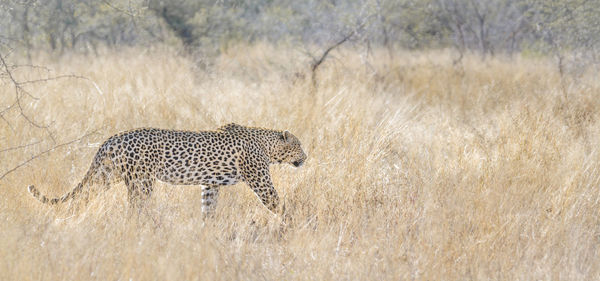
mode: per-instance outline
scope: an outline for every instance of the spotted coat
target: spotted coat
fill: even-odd
[[[81,182],[71,191],[59,198],[49,199],[43,195],[32,185],[28,187],[33,196],[44,203],[54,204],[67,201],[81,193],[87,192],[86,187],[96,184],[103,185],[108,189],[111,184],[124,181],[127,188],[129,202],[133,205],[138,205],[151,195],[156,180],[177,185],[202,185],[202,209],[204,214],[213,215],[220,186],[236,184],[241,181],[246,182],[269,210],[276,212],[279,200],[270,176],[269,165],[275,163],[288,163],[297,167],[301,166],[307,157],[301,147],[299,140],[289,132],[243,126],[235,124],[228,124],[214,131],[202,131],[198,132],[144,128],[123,132],[111,137],[103,143],[94,158],[90,168]]]

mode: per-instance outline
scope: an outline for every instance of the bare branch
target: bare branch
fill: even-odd
[[[62,79],[66,78],[70,78],[81,79],[91,81],[89,78],[83,76],[71,74],[67,75],[60,75],[52,77],[39,79],[34,80],[30,80],[18,83],[20,84],[18,85],[36,84],[34,83],[46,82],[54,80]]]
[[[12,104],[4,109],[0,111],[0,116],[2,116],[7,112],[13,108],[15,105],[16,107],[16,102]]]
[[[66,78],[72,78],[81,79],[94,82],[90,79],[84,76],[69,74],[71,75],[62,75],[26,81],[17,81],[11,71],[20,67],[26,67],[43,69],[50,72],[49,68],[31,65],[10,65],[6,62],[5,57],[0,54],[0,58],[1,68],[3,68],[5,77],[8,77],[14,87],[15,99],[14,103],[0,111],[0,118],[12,128],[11,124],[4,116],[5,113],[14,108],[18,109],[20,116],[24,119],[32,126],[46,131],[47,135],[51,138],[54,143],[56,143],[55,139],[50,129],[50,124],[40,124],[36,122],[27,114],[22,105],[22,99],[24,95],[34,100],[39,100],[39,98],[28,92],[23,86],[26,85],[51,81]]]
[[[25,148],[31,146],[41,143],[43,141],[40,141],[42,140],[27,144],[14,147],[11,147],[6,149],[0,150],[0,154],[1,153],[14,150]]]
[[[20,65],[12,65],[11,67],[13,70],[19,68],[26,68],[24,67],[35,69],[39,69],[43,70],[47,72],[49,72],[51,71],[48,67],[35,65],[29,64],[24,64]]]
[[[311,66],[311,71],[315,72],[317,69],[323,62],[331,51],[338,47],[351,38],[355,33],[354,29],[353,31],[348,34],[345,36],[339,41],[333,45],[326,49],[319,59],[314,61],[313,62]]]
[[[9,174],[13,172],[32,161],[57,149],[71,144],[79,141],[97,132],[95,131],[86,134],[76,139],[63,143],[57,145],[33,156],[27,160],[19,164],[1,175],[0,176],[0,180],[1,180]]]
[[[323,63],[326,58],[330,52],[344,43],[350,39],[355,35],[357,34],[358,30],[362,29],[365,25],[366,21],[362,23],[358,26],[358,27],[354,29],[333,45],[326,49],[319,59],[317,61],[313,56],[313,62],[311,66],[311,69],[314,73],[321,63]]]
[[[48,128],[48,125],[42,125],[38,124],[32,120],[25,114],[20,102],[20,99],[17,99],[17,105],[19,109],[20,115],[25,119],[33,126],[39,128],[44,129]]]
[[[35,122],[25,113],[21,104],[21,92],[29,96],[34,99],[38,99],[32,95],[22,88],[21,85],[13,76],[9,66],[6,62],[3,56],[0,53],[0,61],[7,75],[11,81],[14,87],[15,91],[15,104],[11,105],[7,109],[3,110],[0,114],[2,114],[2,119],[10,125],[10,124],[3,115],[6,111],[12,108],[16,105],[19,110],[19,114],[33,126],[38,128],[45,129],[48,134],[53,141],[56,141],[47,126],[41,125]]]
[[[139,13],[135,14],[132,13],[121,8],[117,7],[108,1],[106,0],[102,0],[103,3],[109,7],[119,12],[127,15],[131,17],[132,19],[139,16]]]
[[[15,85],[19,85],[18,84],[12,75],[11,71],[10,71],[9,67],[4,58],[1,53],[0,55],[0,61],[8,76],[12,81]]]
[[[0,115],[0,119],[1,119],[5,122],[6,122],[9,128],[14,132],[15,130],[7,119],[1,114]]]
[[[316,72],[318,68],[325,60],[331,51],[342,45],[344,43],[351,39],[351,38],[357,34],[358,30],[362,29],[365,25],[367,21],[365,21],[362,23],[356,28],[351,31],[347,34],[340,40],[326,49],[321,56],[317,59],[311,55],[312,59],[313,57],[313,62],[311,63],[312,81],[314,87],[316,88]]]

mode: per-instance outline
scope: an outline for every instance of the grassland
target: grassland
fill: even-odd
[[[316,90],[309,79],[306,56],[297,50],[258,46],[232,48],[219,57],[210,71],[195,68],[196,63],[165,49],[105,51],[99,56],[68,55],[56,60],[43,55],[34,56],[34,63],[52,70],[22,67],[12,71],[17,79],[26,80],[62,74],[77,74],[89,79],[65,78],[24,86],[38,101],[23,95],[22,109],[38,123],[49,124],[49,131],[34,127],[13,109],[0,121],[0,150],[37,142],[24,148],[0,152],[0,169],[2,173],[50,147],[92,133],[81,140],[35,159],[0,180],[0,280],[456,280],[479,279],[529,280],[579,280],[600,278],[600,115],[600,84],[597,71],[561,77],[553,60],[516,57],[481,58],[467,55],[461,63],[453,64],[453,55],[446,52],[398,52],[391,60],[385,52],[340,51],[319,69]],[[289,130],[300,138],[309,157],[304,167],[272,166],[273,181],[293,220],[285,226],[266,210],[244,183],[222,189],[215,220],[202,223],[200,187],[159,184],[144,213],[131,216],[122,183],[105,192],[100,189],[88,205],[44,206],[27,194],[26,185],[33,184],[49,195],[61,195],[80,181],[101,141],[118,131],[145,126],[194,130],[212,129],[227,122]],[[2,108],[14,102],[14,90],[5,78],[0,91]]]

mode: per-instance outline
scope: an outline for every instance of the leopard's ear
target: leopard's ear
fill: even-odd
[[[286,130],[286,131],[283,132],[281,137],[282,139],[283,140],[287,142],[290,141],[291,137],[292,136],[290,132]]]

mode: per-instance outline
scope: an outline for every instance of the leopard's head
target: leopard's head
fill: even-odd
[[[297,137],[292,134],[288,131],[283,131],[276,139],[273,149],[271,151],[271,162],[276,163],[287,163],[292,165],[298,167],[302,166],[307,157],[302,148],[300,142]]]

